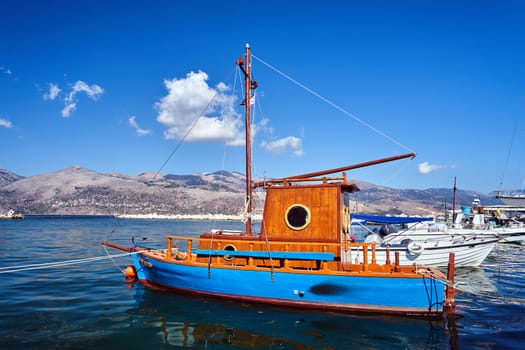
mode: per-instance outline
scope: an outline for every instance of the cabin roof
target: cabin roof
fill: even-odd
[[[348,183],[345,174],[341,177],[325,177],[297,178],[285,178],[265,181],[254,184],[254,187],[277,188],[285,188],[294,186],[315,187],[321,187],[325,186],[336,187],[340,187],[342,192],[346,192],[351,193],[360,191],[357,185],[353,183]]]

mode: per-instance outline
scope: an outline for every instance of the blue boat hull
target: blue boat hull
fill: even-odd
[[[234,300],[264,303],[286,306],[351,312],[384,313],[410,315],[441,315],[443,310],[444,286],[442,281],[431,278],[412,278],[388,275],[380,276],[345,274],[326,274],[313,271],[288,272],[234,267],[219,267],[168,262],[140,254],[134,254],[133,260],[139,281],[145,285],[170,289],[183,293],[217,297]]]

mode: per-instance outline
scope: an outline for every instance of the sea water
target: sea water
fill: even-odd
[[[23,220],[0,220],[0,349],[317,349],[523,349],[525,333],[525,277],[524,246],[499,244],[480,268],[457,269],[456,281],[463,292],[456,295],[457,314],[449,319],[427,320],[393,317],[348,315],[287,309],[180,295],[149,289],[137,283],[126,283],[121,270],[130,264],[130,256],[109,258],[107,254],[117,255],[123,253],[102,246],[101,242],[106,239],[122,245],[131,245],[131,238],[149,246],[164,247],[166,235],[196,235],[214,228],[242,229],[242,224],[234,222],[117,219],[109,217],[28,217]]]

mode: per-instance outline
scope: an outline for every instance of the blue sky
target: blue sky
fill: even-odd
[[[234,61],[243,55],[246,42],[252,47],[254,76],[258,83],[254,116],[255,134],[253,144],[254,172],[257,177],[281,177],[343,166],[414,151],[416,158],[349,172],[347,176],[390,187],[420,189],[452,186],[456,176],[459,188],[483,192],[522,187],[525,176],[525,2],[517,1],[265,1],[54,1],[2,0],[0,6],[0,167],[26,177],[77,165],[102,173],[116,172],[133,175],[148,171],[181,174],[227,170],[245,172],[240,133],[242,112],[239,106],[239,77]],[[179,142],[199,115],[198,122],[179,147]],[[283,74],[316,93],[317,97],[287,78]]]

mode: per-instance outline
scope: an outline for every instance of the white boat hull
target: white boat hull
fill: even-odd
[[[516,243],[525,244],[525,227],[520,227],[514,228],[509,228],[474,229],[448,228],[447,231],[441,231],[433,232],[426,229],[409,230],[403,233],[398,233],[391,236],[386,236],[383,243],[398,244],[407,239],[426,242],[443,241],[456,241],[460,239],[476,238],[481,239],[499,239],[499,242],[504,243]]]
[[[453,240],[419,241],[415,241],[411,244],[390,244],[392,245],[380,244],[376,245],[376,259],[378,264],[383,264],[387,259],[387,248],[389,251],[389,258],[391,262],[395,261],[395,254],[399,251],[399,265],[412,265],[414,264],[439,267],[448,265],[450,252],[455,254],[455,263],[456,267],[470,266],[475,267],[480,266],[481,264],[494,248],[499,240],[498,238],[480,239],[479,237],[469,238],[460,237]],[[363,253],[362,249],[352,249],[342,253],[344,263],[363,263]],[[369,263],[372,255],[369,250],[368,255]]]
[[[514,207],[519,207],[524,208],[525,206],[525,195],[506,196],[502,195],[496,197],[499,199],[506,205]]]

